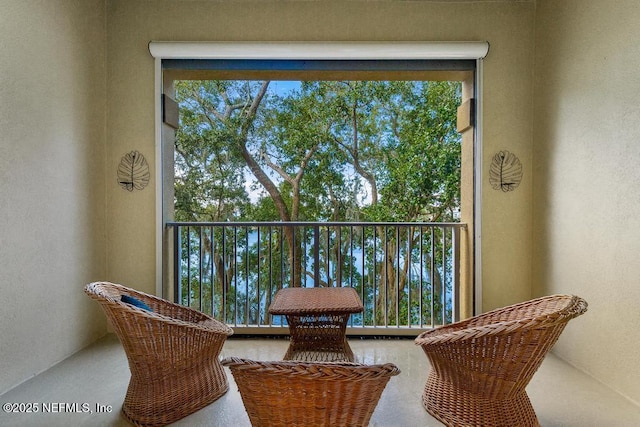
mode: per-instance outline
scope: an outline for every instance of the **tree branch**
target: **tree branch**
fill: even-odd
[[[300,182],[310,159],[317,150],[319,148],[319,144],[317,144],[314,146],[307,152],[300,165],[300,169],[296,175],[295,180],[296,182]]]
[[[286,181],[292,184],[293,182],[293,178],[284,171],[284,169],[270,160],[270,158],[264,150],[261,150],[260,157],[264,160],[266,164]]]
[[[291,216],[289,210],[284,200],[277,187],[269,177],[262,169],[254,157],[249,152],[246,146],[249,130],[254,119],[258,108],[268,89],[269,81],[264,81],[259,92],[257,94],[247,112],[246,119],[241,126],[241,131],[237,141],[237,145],[244,160],[252,173],[264,188],[273,200],[281,220],[286,221],[291,221]]]

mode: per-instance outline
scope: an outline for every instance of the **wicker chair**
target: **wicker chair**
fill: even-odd
[[[584,313],[588,304],[579,297],[568,295],[553,295],[494,310],[469,319],[422,333],[414,341],[422,347],[432,366],[422,397],[425,408],[434,417],[449,426],[539,426],[538,421],[525,389],[547,353],[557,340],[569,320]]]
[[[394,364],[366,365],[344,362],[311,362],[291,361],[265,362],[234,358],[225,358],[221,364],[229,367],[237,384],[244,404],[253,426],[287,427],[300,426],[366,426],[390,377],[401,373]]]
[[[200,312],[120,285],[107,282],[96,282],[87,285],[84,290],[91,298],[99,302],[122,344],[128,358],[131,377],[122,409],[124,416],[135,425],[155,426],[166,425],[184,417],[206,406],[228,391],[227,377],[217,358],[227,337],[233,333],[231,328]],[[148,306],[150,311],[121,301],[122,295],[132,297]]]

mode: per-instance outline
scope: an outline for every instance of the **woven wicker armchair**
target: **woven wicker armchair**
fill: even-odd
[[[557,340],[569,320],[584,313],[588,304],[579,297],[567,295],[553,295],[494,310],[469,319],[422,333],[414,341],[422,347],[432,366],[423,394],[423,404],[428,412],[447,426],[539,426],[538,421],[525,389],[547,353]]]
[[[326,362],[322,363],[294,361],[266,362],[235,358],[225,358],[221,364],[229,367],[237,384],[252,426],[286,427],[303,426],[366,426],[391,376],[399,375],[400,371],[394,364],[366,365],[344,362]]]
[[[107,282],[96,282],[87,285],[84,290],[90,297],[100,303],[122,344],[128,358],[131,377],[122,409],[124,416],[135,425],[155,426],[166,425],[184,417],[206,406],[228,391],[227,377],[217,358],[227,337],[233,333],[231,328],[200,312],[120,285]],[[121,301],[122,294],[132,297],[148,306],[150,311]]]

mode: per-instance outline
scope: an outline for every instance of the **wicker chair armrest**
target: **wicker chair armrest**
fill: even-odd
[[[201,333],[207,333],[218,334],[226,336],[230,336],[233,335],[233,329],[227,325],[209,316],[201,317],[197,321],[185,320],[179,318],[171,317],[167,315],[155,312],[144,313],[143,314],[163,323],[172,325],[189,330],[198,331]]]
[[[492,336],[507,335],[525,327],[523,323],[516,321],[509,322],[499,322],[487,325],[463,328],[459,329],[453,328],[446,330],[435,329],[421,333],[415,340],[415,344],[423,347],[430,346],[445,345],[475,340],[483,338],[488,338]]]
[[[135,291],[135,297],[140,299],[147,304],[151,308],[153,312],[175,320],[179,320],[190,323],[198,323],[209,319],[209,316],[195,309],[172,302],[166,300],[156,296],[139,291]]]
[[[422,346],[442,345],[494,336],[508,335],[524,329],[531,329],[551,327],[566,322],[584,313],[587,309],[587,302],[580,297],[567,295],[554,295],[547,297],[540,298],[505,308],[497,309],[469,319],[421,333],[415,340],[415,344]],[[560,302],[565,306],[555,308]],[[553,305],[554,309],[544,310]]]
[[[319,380],[344,381],[354,381],[384,377],[389,377],[399,375],[400,370],[396,365],[389,363],[374,365],[370,365],[348,362],[312,362],[290,361],[257,361],[234,357],[228,357],[221,361],[222,365],[234,369],[269,375],[286,375],[295,378],[307,377]]]
[[[127,348],[134,349],[137,353],[145,355],[143,359],[148,366],[169,366],[173,369],[186,369],[193,361],[205,357],[217,357],[228,336],[234,334],[232,329],[214,319],[200,323],[187,322],[135,307],[118,308],[121,316],[129,316],[120,319],[118,328],[123,330],[118,334],[119,338]],[[130,313],[123,313],[126,309]]]
[[[115,305],[137,316],[144,316],[153,321],[162,322],[182,327],[222,334],[228,336],[232,335],[233,331],[230,327],[206,314],[189,307],[183,306],[146,293],[109,282],[96,282],[88,284],[85,288],[85,292],[92,298],[103,304],[110,305]],[[121,301],[121,294],[126,294],[138,299],[148,305],[151,311],[136,307]]]
[[[586,312],[588,306],[585,300],[575,295],[569,295],[560,294],[546,296],[492,310],[469,319],[469,326],[480,326],[494,323],[512,321],[524,321],[527,319],[539,319],[545,322],[566,321],[578,316]]]

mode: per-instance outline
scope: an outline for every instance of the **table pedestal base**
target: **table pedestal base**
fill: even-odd
[[[318,361],[326,362],[341,361],[354,362],[354,356],[345,336],[346,327],[350,314],[324,314],[320,315],[286,315],[290,331],[290,345],[283,360]]]

